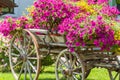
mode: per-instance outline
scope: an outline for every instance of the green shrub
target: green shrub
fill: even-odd
[[[46,56],[41,60],[42,64],[42,66],[47,66],[51,65],[56,61],[53,60],[51,55],[48,55]]]
[[[5,41],[8,39],[4,39],[4,38],[0,36],[1,37],[0,40],[0,72],[6,72],[10,71],[9,63],[8,50],[8,41]]]
[[[6,72],[10,71],[9,62],[8,53],[6,51],[7,48],[2,48],[2,50],[0,52],[0,71],[2,72]]]

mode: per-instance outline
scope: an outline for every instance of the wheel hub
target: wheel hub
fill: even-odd
[[[73,69],[65,69],[67,70],[63,70],[63,74],[67,76],[72,76],[73,71],[71,70]]]
[[[27,55],[25,54],[21,54],[20,56],[20,60],[22,60],[24,62],[28,61],[27,60]]]

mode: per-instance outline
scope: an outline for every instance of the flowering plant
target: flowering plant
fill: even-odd
[[[2,21],[0,23],[0,32],[4,35],[2,36],[7,36],[12,35],[17,32],[19,31],[19,32],[23,29],[31,28],[35,28],[36,27],[32,26],[32,19],[24,16],[22,16],[18,18],[7,17]]]
[[[74,51],[74,48],[72,48],[72,45],[75,45],[77,47],[84,46],[90,42],[91,43],[98,47],[101,47],[101,49],[105,49],[110,50],[110,48],[117,45],[118,46],[120,46],[120,38],[119,40],[120,33],[120,29],[119,27],[120,23],[116,21],[116,17],[120,12],[114,7],[109,6],[108,4],[108,0],[96,0],[98,1],[92,0],[71,0],[70,2],[66,2],[66,0],[62,1],[63,0],[38,0],[36,1],[35,1],[33,6],[31,8],[33,9],[30,11],[30,15],[29,18],[28,18],[24,16],[17,19],[8,18],[1,22],[0,27],[0,32],[3,33],[4,36],[6,36],[20,29],[29,28],[35,28],[46,29],[50,31],[51,32],[55,31],[58,33],[66,35],[66,43],[68,47],[69,47],[71,51]]]
[[[34,4],[34,8],[35,8],[32,12],[33,23],[35,23],[34,26],[39,27],[44,29],[57,31],[58,29],[57,25],[58,26],[61,22],[62,23],[63,20],[69,17],[74,17],[75,14],[79,12],[79,8],[77,7],[75,7],[69,4],[69,5],[64,3],[62,0],[57,1],[59,0],[37,0]]]
[[[69,48],[70,46],[71,51],[74,51],[74,48],[72,48],[72,45],[80,46],[84,46],[89,42],[93,44],[97,47],[101,47],[102,50],[106,50],[105,49],[109,50],[112,48],[110,47],[120,46],[120,40],[118,39],[117,39],[119,35],[118,32],[120,29],[118,27],[119,22],[116,21],[116,17],[120,12],[114,7],[110,7],[109,5],[105,5],[109,3],[108,2],[107,0],[97,0],[97,2],[93,1],[95,0],[90,0],[84,1],[86,0],[80,0],[82,1],[77,1],[76,0],[75,5],[79,7],[81,11],[76,15],[74,17],[65,19],[59,26],[60,30],[58,31],[62,34],[67,34],[66,36],[67,42],[66,42]]]

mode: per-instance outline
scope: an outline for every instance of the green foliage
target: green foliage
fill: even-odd
[[[51,65],[56,61],[54,60],[53,60],[51,55],[48,55],[46,56],[41,60],[42,64],[42,66],[47,66]]]
[[[3,37],[3,36],[0,35],[0,72],[6,72],[10,71],[9,63],[8,52],[8,44],[9,40],[8,39]]]
[[[120,0],[116,0],[116,3],[119,4],[120,4]]]
[[[9,48],[3,47],[2,48],[0,52],[0,72],[6,72],[10,71],[9,62],[8,54],[6,50]]]

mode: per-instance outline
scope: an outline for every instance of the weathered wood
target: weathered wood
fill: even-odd
[[[46,42],[64,42],[65,44],[66,40],[65,40],[65,37],[63,35],[57,34],[56,32],[50,32],[48,30],[45,30],[45,29],[29,29],[32,33],[37,33],[35,34],[40,39],[40,41],[43,41],[43,42],[46,41]],[[44,41],[43,40],[44,40]]]
[[[66,47],[67,47],[67,45],[63,43],[48,43],[38,42],[40,46],[41,45],[52,46],[53,46]]]
[[[0,0],[0,7],[5,8],[10,8],[17,7],[17,5],[13,2],[10,0]]]
[[[45,34],[48,34],[48,30],[42,29],[27,29],[32,32],[37,32]]]
[[[37,37],[38,37],[40,41],[44,43],[45,42],[50,42],[59,43],[57,42],[61,43],[65,43],[65,40],[63,36],[59,36],[49,35],[51,36],[47,35],[37,35]]]
[[[58,53],[56,54],[60,53],[61,50],[55,49],[57,50],[50,50],[50,54],[51,53]],[[45,49],[40,49],[41,52],[48,52],[49,50],[44,48]]]
[[[91,67],[90,70],[92,67],[96,67],[94,66],[98,67],[113,68],[115,65],[116,67],[114,68],[118,68],[120,66],[118,65],[110,64],[113,62],[117,62],[116,59],[116,55],[114,55],[112,51],[104,51],[100,49],[102,48],[96,47],[92,44],[87,44],[86,46],[82,47],[81,48],[77,50],[79,56],[82,60],[82,61],[86,63],[85,65]],[[44,53],[44,52],[46,53],[50,51],[50,53],[56,53],[54,54],[58,53],[57,54],[61,52],[59,51],[63,51],[61,50],[67,48],[67,45],[64,43],[66,42],[64,37],[61,35],[51,34],[48,30],[40,29],[29,29],[30,31],[34,33],[38,33],[38,32],[41,34],[36,34],[36,35],[39,39],[38,43],[42,46],[42,44],[44,48],[40,49],[40,51]],[[52,49],[48,50],[47,48],[50,46],[52,46]],[[73,47],[75,47],[74,44]]]
[[[103,63],[99,64],[95,63],[94,65],[97,67],[100,67],[109,68],[113,69],[111,68],[118,69],[120,68],[120,66],[119,65],[113,64],[105,64]]]

